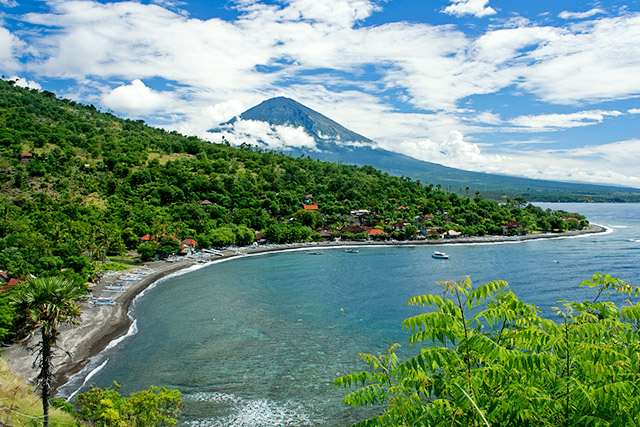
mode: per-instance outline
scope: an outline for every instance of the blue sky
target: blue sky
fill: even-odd
[[[149,124],[216,141],[222,136],[206,131],[270,97],[289,96],[375,141],[375,146],[461,169],[556,180],[626,185],[640,188],[640,1],[373,0],[233,0],[211,1],[42,1],[0,0],[0,73],[24,85],[39,88],[131,118],[142,118]],[[314,147],[314,143],[299,129],[274,128],[248,121],[226,137],[233,142],[265,140],[269,148],[284,150],[291,145]]]

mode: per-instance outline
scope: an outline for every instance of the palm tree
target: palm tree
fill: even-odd
[[[44,427],[48,427],[49,398],[53,376],[52,367],[53,352],[59,333],[58,327],[65,324],[78,324],[81,311],[78,299],[85,294],[85,290],[66,279],[60,277],[36,278],[21,285],[11,297],[10,302],[16,312],[15,325],[24,343],[39,331],[41,336],[40,342],[35,346],[33,351],[38,353],[36,360],[41,370],[37,378],[38,385],[41,389],[41,394],[43,405]]]

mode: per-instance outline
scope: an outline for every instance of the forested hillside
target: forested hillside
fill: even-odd
[[[249,146],[235,148],[225,144],[215,144],[149,127],[141,121],[124,120],[85,105],[58,98],[52,93],[20,88],[9,81],[0,81],[0,267],[9,277],[26,278],[30,275],[64,274],[83,281],[91,277],[97,265],[108,255],[121,254],[137,249],[147,255],[174,253],[178,247],[177,240],[194,239],[201,248],[253,242],[260,231],[272,242],[304,241],[342,232],[344,238],[368,238],[356,225],[383,230],[377,238],[433,238],[450,230],[472,235],[519,233],[577,228],[586,225],[583,216],[545,212],[518,199],[501,204],[479,198],[460,197],[428,184],[392,176],[369,167],[349,166],[261,151]],[[139,248],[142,235],[149,235],[149,241]],[[318,210],[304,210],[303,205],[317,206]],[[368,211],[363,215],[353,216],[355,210]]]

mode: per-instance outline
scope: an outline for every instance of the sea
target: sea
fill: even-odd
[[[407,357],[418,350],[408,344],[409,333],[400,326],[403,319],[421,313],[419,308],[406,306],[410,297],[443,291],[438,281],[458,280],[468,275],[477,286],[492,280],[506,280],[521,300],[536,303],[544,315],[553,318],[560,300],[586,300],[593,297],[593,290],[578,285],[600,271],[640,287],[640,204],[553,204],[537,204],[541,207],[582,213],[593,223],[607,227],[606,233],[512,243],[360,247],[357,253],[346,253],[344,248],[323,249],[320,256],[301,250],[239,257],[162,279],[137,298],[130,313],[135,320],[127,334],[115,341],[89,364],[85,371],[60,389],[60,396],[71,397],[93,385],[106,388],[116,381],[123,384],[121,391],[126,394],[156,385],[181,390],[185,405],[179,425],[196,427],[339,426],[346,426],[377,413],[378,408],[347,408],[341,400],[349,390],[335,388],[332,383],[336,377],[366,369],[358,353],[385,353],[391,344],[400,343],[400,356]],[[449,253],[448,261],[431,258],[434,249]],[[613,297],[617,304],[624,304],[624,297]]]

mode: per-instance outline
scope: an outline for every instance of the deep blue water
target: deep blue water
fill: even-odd
[[[109,360],[89,382],[98,386],[110,386],[113,380],[124,381],[126,392],[149,388],[151,384],[181,389],[186,404],[183,426],[298,426],[309,425],[344,426],[357,420],[363,413],[344,408],[341,399],[346,391],[334,389],[331,383],[337,376],[365,368],[356,355],[360,352],[384,352],[393,343],[402,343],[405,354],[411,350],[407,344],[408,335],[401,327],[402,320],[420,311],[405,304],[411,296],[440,292],[436,281],[460,278],[469,274],[476,285],[495,279],[507,280],[522,300],[536,303],[548,317],[553,315],[551,308],[560,299],[587,299],[592,291],[577,286],[599,270],[640,286],[640,204],[540,204],[545,208],[562,209],[584,213],[591,222],[612,227],[611,233],[564,239],[549,239],[509,244],[360,248],[359,254],[346,254],[343,249],[325,250],[323,256],[310,256],[302,251],[246,257],[217,264],[161,282],[136,303],[133,315],[137,320],[138,332],[101,356],[94,364]],[[430,257],[433,250],[444,250],[452,257],[448,260],[435,260]]]

